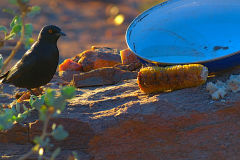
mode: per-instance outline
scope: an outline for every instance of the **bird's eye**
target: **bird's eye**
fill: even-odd
[[[54,30],[50,29],[49,28],[48,33],[52,34],[54,32],[52,31]]]

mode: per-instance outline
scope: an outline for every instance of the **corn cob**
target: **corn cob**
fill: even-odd
[[[208,69],[204,66],[200,64],[190,64],[188,65],[179,65],[168,67],[149,67],[143,68],[139,71],[137,81],[139,86],[142,91],[146,93],[165,92],[186,88],[199,86],[206,82],[206,81],[208,74]]]

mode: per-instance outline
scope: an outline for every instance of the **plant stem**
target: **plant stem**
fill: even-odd
[[[51,116],[52,115],[48,114],[44,122],[43,129],[42,133],[40,137],[42,141],[46,138],[49,134],[47,131],[48,124],[51,117]],[[23,156],[18,159],[19,160],[24,160],[30,156],[35,152],[31,149],[28,153],[24,154]]]
[[[44,139],[48,134],[47,131],[48,123],[51,117],[49,114],[48,114],[44,122],[43,131],[41,136],[40,137],[43,141]]]
[[[17,43],[15,47],[13,49],[11,53],[8,57],[4,62],[3,66],[0,71],[0,73],[3,73],[5,68],[6,68],[9,63],[13,58],[17,52],[20,48],[24,40],[25,26],[25,18],[26,14],[27,13],[23,12],[21,14],[22,21],[21,30],[21,34],[20,38]]]
[[[19,160],[24,160],[30,156],[35,152],[31,149],[28,153],[24,154],[23,156],[18,159]]]

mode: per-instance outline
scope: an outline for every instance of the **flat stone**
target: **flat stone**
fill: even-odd
[[[89,72],[76,74],[73,75],[73,85],[76,87],[86,87],[93,86],[110,85],[115,84],[121,81],[129,79],[135,79],[137,76],[137,72],[133,72],[122,70],[116,67],[103,67],[105,68],[101,68],[93,70]]]
[[[121,58],[119,54],[105,52],[101,50],[87,50],[78,55],[79,59],[78,62],[82,67],[83,71],[86,72],[96,69],[104,67],[111,67],[113,66],[121,63]]]
[[[152,94],[145,94],[139,90],[136,79],[127,80],[111,85],[94,87],[78,88],[76,97],[69,101],[65,111],[57,118],[50,123],[63,124],[65,129],[70,133],[69,139],[67,139],[62,142],[53,142],[56,146],[60,146],[64,151],[75,150],[86,153],[85,157],[94,160],[137,160],[141,159],[146,160],[172,159],[176,160],[189,159],[233,159],[238,159],[240,146],[240,119],[239,94],[230,92],[223,100],[213,101],[206,89],[206,84],[197,87],[178,90],[171,92]],[[11,143],[27,145],[35,135],[39,135],[41,131],[41,123],[34,121],[30,123],[30,130],[26,129],[26,126],[15,125],[14,127],[6,132],[0,132],[0,142],[1,146],[7,145]],[[239,74],[240,70],[236,70],[208,79],[208,82],[214,82],[218,80],[226,81],[230,74]],[[24,137],[29,135],[29,139]]]

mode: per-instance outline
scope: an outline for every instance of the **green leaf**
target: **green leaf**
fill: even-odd
[[[0,130],[4,130],[9,129],[13,126],[14,119],[14,115],[12,110],[10,109],[5,109],[5,112],[1,113],[0,116]]]
[[[65,109],[66,103],[65,99],[61,96],[60,96],[56,98],[55,99],[55,100],[53,104],[53,105],[56,110],[59,109],[61,111],[63,111]]]
[[[33,28],[32,24],[25,24],[25,36],[27,36],[31,37],[32,36]]]
[[[31,38],[33,30],[33,28],[32,24],[26,24],[25,27],[25,32],[24,36],[25,34],[25,39],[24,43],[25,45],[25,49],[29,49],[32,44],[34,43],[34,39],[32,38]]]
[[[29,13],[30,16],[33,16],[37,14],[41,11],[41,8],[38,6],[33,6],[32,8],[31,6],[31,11]]]
[[[0,26],[0,31],[4,32],[6,36],[7,32],[7,28],[4,26]]]
[[[45,104],[49,106],[53,106],[54,104],[56,92],[55,90],[51,89],[48,88],[45,92],[45,98],[44,96]]]
[[[16,112],[19,113],[20,113],[21,107],[19,103],[16,103]]]
[[[17,1],[18,0],[10,0],[8,1],[12,4],[16,4],[14,5],[18,4]]]
[[[43,139],[39,136],[35,136],[33,140],[33,141],[35,144],[39,144],[39,147],[45,147],[49,144],[50,140],[51,139],[47,137],[47,138],[44,139],[46,140],[41,140]]]
[[[14,114],[12,117],[13,122],[14,120],[15,122],[17,118]]]
[[[24,42],[25,46],[25,49],[29,49],[31,46],[31,45],[36,41],[32,38],[29,37],[25,39],[25,44]]]
[[[39,118],[41,121],[45,121],[47,116],[47,107],[44,105],[42,105],[39,111]]]
[[[21,25],[19,24],[17,24],[13,26],[11,33],[13,33],[18,34],[21,30]]]
[[[39,144],[39,145],[43,144],[43,140],[39,137],[41,136],[35,136],[33,140],[33,141],[35,144]]]
[[[75,159],[73,160],[80,160],[78,154],[74,151],[72,151],[72,153]]]
[[[76,93],[75,88],[76,87],[70,86],[66,86],[62,88],[61,91],[62,96],[66,99],[70,99],[74,97]]]
[[[35,107],[33,105],[36,100],[38,99],[37,96],[33,95],[31,95],[30,98],[29,102],[32,107]]]
[[[58,125],[56,129],[52,131],[52,135],[54,138],[55,139],[60,141],[61,140],[66,139],[64,138],[68,137],[68,132],[65,131],[62,125],[59,125],[59,127]]]
[[[61,152],[61,148],[58,147],[56,150],[55,149],[51,156],[50,160],[54,160],[59,154]]]
[[[1,11],[14,15],[16,15],[16,13],[13,9],[7,8],[5,8]]]
[[[27,118],[29,112],[26,111],[26,112],[18,114],[17,118],[16,119],[17,123],[18,122],[22,121]]]
[[[11,111],[13,115],[14,115],[18,114],[16,110],[16,107],[13,107],[12,109],[11,107]]]
[[[15,16],[10,24],[10,26],[12,29],[15,25],[20,24],[21,26],[22,22],[21,17],[19,16]]]
[[[56,123],[53,123],[52,126],[52,130],[55,130],[56,128]]]
[[[44,103],[44,95],[39,98],[37,96],[33,95],[31,95],[30,100],[29,102],[32,107],[37,109],[39,111],[42,106]]]
[[[24,103],[23,106],[24,111],[28,111],[29,110]]]
[[[50,140],[50,138],[48,137],[46,137],[44,143],[43,142],[42,146],[45,147],[49,144]]]

